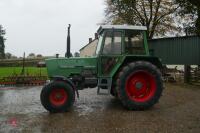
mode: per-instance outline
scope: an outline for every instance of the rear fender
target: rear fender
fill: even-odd
[[[123,64],[124,65],[131,62],[140,61],[147,61],[153,64],[159,68],[161,71],[163,67],[162,64],[161,60],[159,58],[150,56],[127,56],[124,61]]]
[[[159,68],[162,73],[163,73],[163,68],[161,60],[159,58],[150,56],[127,56],[123,59],[122,63],[115,72],[113,77],[116,77],[117,75],[118,72],[119,74],[120,69],[124,66],[131,62],[142,61],[147,61],[153,64]]]

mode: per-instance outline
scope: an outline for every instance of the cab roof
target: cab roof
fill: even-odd
[[[135,30],[146,31],[147,29],[147,27],[145,26],[140,26],[126,25],[101,25],[98,30],[99,31],[97,31],[99,35],[103,30],[108,29],[113,29],[128,30]]]

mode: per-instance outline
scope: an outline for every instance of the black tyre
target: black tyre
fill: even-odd
[[[61,112],[65,112],[69,110],[72,106],[74,102],[75,96],[73,88],[67,83],[60,81],[54,81],[44,86],[41,92],[40,97],[41,102],[45,109],[49,111],[50,112],[54,113]]]
[[[162,93],[163,89],[163,85],[161,72],[159,70],[156,66],[148,62],[144,61],[138,61],[136,62],[130,63],[122,68],[118,76],[117,81],[117,90],[119,98],[124,106],[129,109],[132,110],[142,110],[147,109],[154,105],[156,103],[157,103]]]
[[[112,88],[110,93],[114,98],[118,99],[118,95],[115,88]]]

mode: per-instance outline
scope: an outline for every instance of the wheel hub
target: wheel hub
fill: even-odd
[[[59,93],[58,92],[55,96],[56,99],[58,100],[62,98],[62,95]]]
[[[60,106],[64,104],[67,100],[67,96],[68,98],[67,94],[64,89],[53,89],[51,93],[50,94],[50,98],[49,96],[51,104],[55,106]]]
[[[135,87],[138,91],[139,90],[143,87],[143,84],[140,82],[136,82]]]

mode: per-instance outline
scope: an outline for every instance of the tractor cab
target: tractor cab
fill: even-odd
[[[97,46],[95,54],[98,55],[120,55],[124,54],[129,55],[147,55],[149,54],[147,44],[146,36],[146,32],[147,28],[144,26],[137,26],[119,25],[103,25],[105,26],[101,26],[98,30],[99,37],[99,41]]]
[[[146,29],[148,29],[144,26],[138,26],[118,25],[102,25],[98,30],[99,38],[99,42],[98,42],[95,54],[97,56],[98,62],[98,78],[98,93],[100,93],[100,89],[103,88],[110,88],[108,91],[109,92],[111,88],[112,87],[111,85],[113,81],[112,80],[120,66],[122,65],[124,61],[127,56],[147,56],[149,55],[146,37]]]

